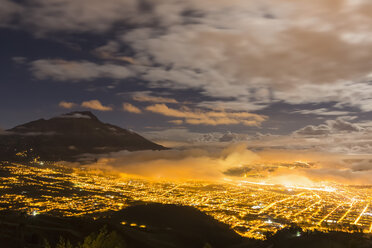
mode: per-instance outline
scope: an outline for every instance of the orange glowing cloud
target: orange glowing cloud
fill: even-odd
[[[221,180],[226,176],[222,173],[227,169],[242,163],[251,163],[260,158],[257,155],[246,149],[246,144],[237,144],[223,149],[210,149],[212,150],[198,148],[182,150],[148,151],[131,152],[121,152],[113,154],[110,156],[99,159],[97,163],[90,165],[90,167],[95,167],[108,169],[108,168],[128,174],[154,178],[177,179]]]
[[[245,112],[236,112],[214,111],[207,111],[199,109],[191,110],[190,108],[184,107],[180,109],[176,109],[170,108],[164,104],[157,104],[146,107],[146,110],[152,112],[171,117],[183,118],[186,123],[193,125],[213,125],[211,126],[221,125],[242,124],[248,126],[258,126],[268,118],[266,116]]]
[[[142,113],[142,111],[137,107],[129,103],[123,103],[123,110],[128,112],[138,114]]]
[[[90,101],[86,101],[81,104],[81,106],[86,108],[102,111],[111,111],[113,110],[112,107],[104,106],[100,101],[96,100],[92,100]]]
[[[137,93],[137,94],[133,96],[133,100],[141,102],[145,102],[162,103],[178,103],[178,101],[172,98],[161,97],[155,96],[151,96],[144,93]]]
[[[59,107],[67,109],[70,109],[78,105],[72,102],[61,101],[59,104]]]

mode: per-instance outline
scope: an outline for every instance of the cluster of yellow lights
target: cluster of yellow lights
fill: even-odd
[[[231,226],[238,233],[247,237],[263,239],[266,232],[274,232],[287,226],[285,223],[295,223],[306,230],[318,229],[323,231],[338,230],[349,232],[359,231],[372,232],[372,188],[341,185],[314,187],[288,186],[242,181],[232,181],[228,179],[222,183],[199,181],[186,181],[180,182],[160,180],[150,180],[125,176],[117,176],[94,171],[82,168],[67,168],[60,165],[54,165],[42,166],[39,161],[35,166],[27,164],[3,163],[1,167],[9,171],[12,175],[0,179],[0,205],[5,209],[9,209],[26,211],[35,216],[41,213],[46,213],[64,216],[78,216],[89,215],[93,216],[98,213],[113,210],[119,210],[131,204],[132,201],[143,201],[192,206]],[[130,223],[124,220],[120,224],[135,228],[148,228],[142,224]],[[39,195],[34,194],[39,191]]]

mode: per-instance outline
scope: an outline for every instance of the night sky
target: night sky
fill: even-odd
[[[171,146],[198,145],[208,143],[247,142],[252,150],[275,149],[285,150],[326,151],[333,154],[366,156],[372,153],[372,2],[365,0],[189,0],[32,0],[0,0],[0,81],[0,129],[7,129],[22,123],[41,118],[48,118],[71,111],[90,110],[102,120],[125,128],[132,129],[158,142]],[[372,169],[369,161],[360,170]]]

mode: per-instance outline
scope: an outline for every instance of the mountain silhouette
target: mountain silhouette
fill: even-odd
[[[8,130],[0,135],[0,160],[16,158],[20,156],[20,153],[25,152],[22,156],[33,157],[39,156],[45,160],[59,161],[60,160],[72,161],[76,160],[84,154],[100,154],[125,150],[131,151],[148,150],[164,150],[165,148],[148,140],[136,133],[113,125],[101,122],[94,114],[88,111],[81,112],[73,112],[61,115],[47,120],[41,119],[17,126]]]

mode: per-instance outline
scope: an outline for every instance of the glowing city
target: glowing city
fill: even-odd
[[[260,239],[264,239],[267,232],[275,232],[292,224],[297,224],[305,230],[319,230],[323,231],[336,230],[347,232],[372,232],[372,186],[346,186],[334,184],[321,186],[313,188],[253,183],[244,180],[233,181],[226,178],[224,182],[192,181],[172,181],[147,179],[120,174],[120,176],[105,171],[82,168],[72,168],[54,164],[43,165],[38,164],[3,163],[1,169],[10,174],[0,180],[0,209],[9,209],[26,212],[30,215],[45,213],[62,216],[90,216],[94,218],[107,211],[119,210],[137,202],[151,202],[177,204],[195,207],[232,227],[235,231],[243,236]]]

